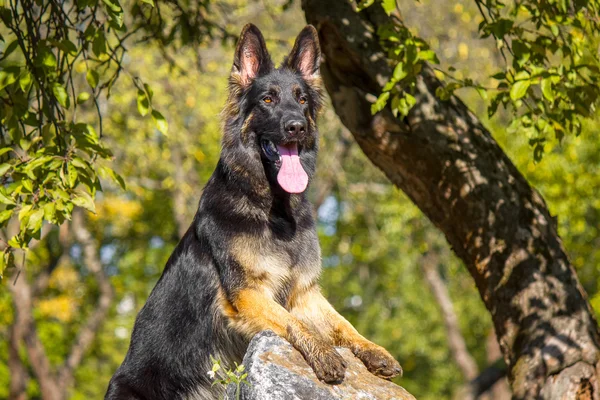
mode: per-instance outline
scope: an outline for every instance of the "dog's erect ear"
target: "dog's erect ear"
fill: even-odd
[[[297,38],[293,48],[287,59],[287,64],[289,68],[300,73],[305,79],[318,75],[321,56],[321,52],[318,38],[318,34],[315,28],[311,25],[307,25],[300,33]]]
[[[256,77],[264,73],[268,72],[273,68],[273,64],[268,53],[263,36],[259,29],[254,24],[248,24],[242,29],[235,53],[232,71],[232,75],[238,75],[240,83],[243,87],[247,87]]]

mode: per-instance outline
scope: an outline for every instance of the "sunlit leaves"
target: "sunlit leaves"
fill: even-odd
[[[69,97],[65,88],[59,83],[54,83],[52,86],[52,91],[56,99],[62,107],[67,108],[69,108],[70,104],[70,102]]]
[[[484,17],[479,27],[482,38],[493,36],[499,45],[499,50],[506,61],[501,70],[492,77],[498,81],[497,92],[492,98],[488,110],[490,116],[495,114],[500,104],[512,111],[513,119],[511,125],[514,129],[528,135],[534,151],[534,160],[539,161],[544,153],[544,144],[551,138],[561,139],[566,134],[580,134],[582,119],[591,117],[596,109],[600,92],[600,61],[597,50],[600,34],[600,24],[597,19],[589,18],[589,14],[597,12],[599,5],[597,1],[585,2],[576,2],[567,7],[566,2],[557,1],[543,2],[526,1],[508,5],[504,2],[476,0]],[[507,90],[510,96],[504,95]]]
[[[137,98],[137,109],[141,116],[143,116],[147,115],[150,110],[150,102],[149,97],[144,90],[140,89],[138,89]]]
[[[382,6],[385,12],[389,15],[395,10],[397,6],[396,4],[396,0],[382,0]]]
[[[165,135],[167,135],[168,131],[168,123],[164,117],[159,111],[153,109],[152,114],[152,118],[158,130]]]
[[[498,70],[491,75],[493,85],[482,84],[468,78],[452,76],[453,69],[437,70],[448,78],[444,86],[437,88],[436,94],[441,100],[448,101],[457,89],[472,88],[487,102],[489,118],[494,116],[501,106],[513,113],[510,125],[516,130],[531,137],[534,159],[539,160],[543,155],[543,143],[552,138],[560,140],[567,134],[577,134],[581,131],[582,121],[595,115],[600,97],[600,59],[597,49],[600,42],[600,21],[596,18],[590,18],[600,7],[599,1],[579,2],[567,7],[565,2],[550,1],[546,2],[526,1],[508,4],[500,0],[476,1],[482,20],[478,27],[481,38],[494,38],[497,50],[504,61]],[[388,100],[392,102],[392,111],[403,116],[410,104],[402,101],[404,90],[409,93],[423,62],[438,63],[436,55],[419,38],[415,37],[400,23],[395,23],[391,17],[389,24],[380,24],[377,34],[390,59],[396,61],[392,75],[372,107],[372,113],[382,110]],[[377,2],[389,16],[395,7],[395,1],[360,1],[359,10]]]
[[[86,73],[86,79],[88,83],[92,88],[96,88],[98,85],[99,79],[99,75],[97,71],[89,69]]]
[[[514,101],[519,99],[523,97],[527,93],[527,89],[528,89],[531,83],[527,78],[526,80],[522,80],[515,82],[512,86],[510,90],[510,98]]]
[[[388,58],[397,62],[388,81],[384,86],[380,95],[370,108],[373,114],[382,111],[389,102],[393,115],[406,116],[416,101],[410,93],[416,82],[416,77],[420,72],[424,62],[437,64],[439,61],[436,55],[422,39],[414,36],[403,26],[390,21],[388,24],[381,25],[378,29],[377,34],[383,47],[388,53]],[[382,1],[381,5],[388,15],[395,9],[395,2]]]
[[[82,104],[86,102],[90,97],[90,94],[87,92],[82,92],[77,96],[77,100],[76,100],[78,104]]]
[[[390,96],[390,91],[385,91],[387,92],[382,92],[382,93],[376,101],[371,106],[371,110],[372,114],[374,114],[382,110],[385,106]]]
[[[152,107],[153,92],[150,86],[146,84],[141,85],[138,80],[134,80],[134,82],[138,88],[136,99],[137,109],[141,116],[146,116],[150,112],[155,125],[158,130],[166,136],[168,133],[168,122],[160,112]]]
[[[18,78],[21,70],[17,67],[7,67],[0,70],[0,89],[4,89],[5,87],[10,85],[14,83]]]
[[[3,249],[6,255],[13,248],[27,248],[31,240],[38,237],[43,223],[60,224],[69,219],[75,207],[81,207],[89,211],[95,211],[94,196],[101,187],[97,172],[99,160],[112,158],[112,153],[104,145],[95,127],[100,127],[98,96],[111,88],[122,70],[118,58],[123,56],[125,49],[119,46],[120,40],[117,31],[123,32],[123,9],[117,0],[104,0],[104,7],[96,8],[96,2],[81,1],[70,11],[55,7],[42,7],[40,14],[30,14],[19,8],[9,11],[0,5],[0,17],[7,30],[3,39],[7,44],[0,60],[0,123],[3,128],[3,146],[0,150],[0,173],[2,181],[0,188],[0,227],[8,224],[11,219],[18,219],[20,230],[15,236],[7,240],[8,246]],[[108,177],[124,187],[123,179],[113,171]],[[110,20],[111,24],[98,24],[96,19]],[[8,255],[0,271],[11,263]],[[96,18],[89,18],[89,11],[97,12]],[[159,121],[164,131],[167,122],[163,120]]]

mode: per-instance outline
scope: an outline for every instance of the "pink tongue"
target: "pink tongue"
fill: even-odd
[[[282,163],[277,178],[278,182],[284,190],[290,193],[301,193],[306,189],[308,182],[308,176],[301,166],[296,143],[292,143],[286,146],[276,145],[281,156],[281,161]]]

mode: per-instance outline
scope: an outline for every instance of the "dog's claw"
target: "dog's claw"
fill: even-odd
[[[386,379],[390,379],[402,375],[403,371],[399,363],[384,349],[378,346],[374,345],[360,351],[356,355],[364,364],[370,372],[379,377]]]
[[[311,365],[318,379],[330,384],[339,383],[344,379],[346,367],[347,367],[346,361],[337,352],[334,348],[326,350],[323,353],[311,360]]]

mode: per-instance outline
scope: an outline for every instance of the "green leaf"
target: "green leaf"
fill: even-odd
[[[0,70],[0,90],[14,83],[18,78],[20,74],[20,67],[7,67]]]
[[[363,0],[358,3],[356,9],[357,11],[361,11],[367,8],[373,4],[375,0]]]
[[[541,88],[543,96],[544,96],[548,101],[553,102],[555,98],[552,87],[552,83],[551,79],[547,78],[543,78],[541,82]]]
[[[33,183],[31,180],[27,179],[23,179],[21,182],[21,183],[28,193],[33,193]]]
[[[35,211],[29,216],[28,224],[27,222],[27,227],[35,232],[41,228],[43,221],[44,214],[44,210],[43,209],[39,209]]]
[[[94,70],[88,70],[86,74],[86,79],[88,83],[92,88],[96,88],[98,84],[99,80],[99,74]]]
[[[0,164],[0,175],[4,176],[8,171],[9,170],[11,169],[12,165],[13,164],[7,163],[2,163],[4,164]]]
[[[56,203],[52,202],[48,202],[50,203],[46,203],[43,207],[44,213],[44,217],[47,221],[51,222],[55,221],[56,217]]]
[[[481,87],[475,87],[475,88],[477,92],[483,100],[487,100],[488,96],[487,90]]]
[[[390,96],[390,92],[383,92],[378,98],[375,103],[371,105],[371,112],[373,115],[382,110],[385,106]]]
[[[516,81],[528,79],[530,78],[530,73],[524,70],[521,70],[515,75],[514,80]]]
[[[411,108],[416,104],[416,100],[415,97],[407,93],[404,93],[404,96],[400,99],[398,104],[398,108],[397,108],[400,113],[402,117],[407,116]]]
[[[74,157],[71,161],[71,162],[74,166],[82,169],[86,169],[88,168],[88,164],[82,159],[78,157]]]
[[[40,66],[45,67],[45,69],[49,70],[57,66],[57,61],[56,57],[50,48],[46,46],[40,46],[38,50],[38,55],[36,58],[36,64]]]
[[[19,80],[19,84],[21,88],[21,90],[25,93],[27,93],[32,83],[32,77],[29,71],[28,71],[24,69],[24,70]]]
[[[126,190],[126,185],[124,179],[118,174],[115,171],[111,170],[111,176],[119,185],[122,189],[122,190]]]
[[[150,103],[148,97],[144,91],[140,89],[138,89],[137,96],[137,109],[141,116],[143,116],[147,115],[150,109]]]
[[[154,3],[153,0],[140,0],[144,3],[151,5],[153,7],[154,7]]]
[[[75,55],[77,55],[78,50],[76,45],[74,43],[67,39],[65,39],[61,41],[62,48],[63,47],[67,53],[74,56]]]
[[[97,56],[99,56],[106,53],[107,48],[106,47],[106,40],[104,32],[102,30],[98,30],[92,44],[92,49],[93,53]]]
[[[417,55],[417,57],[421,60],[429,62],[436,64],[439,64],[439,60],[437,57],[436,53],[432,50],[421,50]]]
[[[126,186],[125,182],[121,176],[113,170],[111,168],[105,167],[100,167],[100,171],[103,175],[104,178],[107,175],[111,178],[124,190],[126,190]]]
[[[531,54],[529,49],[527,45],[523,42],[519,40],[513,40],[512,45],[512,49],[515,57],[519,66],[523,66],[529,59]]]
[[[122,12],[122,9],[118,1],[116,0],[103,0],[103,1],[107,6],[109,9],[116,13],[121,12]]]
[[[394,69],[392,76],[395,81],[397,82],[408,76],[408,72],[407,74],[405,67],[405,63],[399,62]]]
[[[0,213],[0,224],[1,224],[10,219],[14,211],[14,209],[8,209],[1,212]]]
[[[90,97],[90,95],[89,93],[84,91],[85,92],[82,92],[78,95],[76,100],[77,104],[82,104],[86,102]]]
[[[19,237],[15,235],[15,236],[11,238],[8,242],[8,245],[14,248],[25,248],[26,246],[20,239]],[[12,254],[12,252],[8,253],[4,253],[7,254]]]
[[[518,81],[514,83],[510,90],[510,97],[513,101],[517,100],[521,98],[526,94],[528,89],[530,86],[530,81],[528,80],[524,80],[522,81]]]
[[[94,202],[92,198],[88,193],[81,191],[76,191],[76,197],[73,198],[72,201],[74,204],[87,210],[93,213],[97,212],[96,211]]]
[[[159,111],[155,110],[153,110],[151,114],[155,124],[158,130],[165,135],[169,134],[168,133],[168,123],[164,117]]]
[[[450,99],[452,94],[444,87],[440,86],[441,87],[436,88],[435,94],[440,100],[445,101],[449,100]]]
[[[381,5],[383,6],[382,7],[388,16],[396,9],[396,0],[382,0]]]
[[[16,203],[12,198],[7,195],[1,190],[0,191],[0,202],[4,204],[12,205],[16,205]]]
[[[68,109],[70,105],[70,100],[66,90],[61,84],[57,83],[55,83],[52,88],[54,96],[61,106]]]
[[[152,101],[154,93],[150,86],[148,84],[144,83],[144,89],[146,92],[149,98],[150,104]]]
[[[18,39],[16,39],[13,41],[8,45],[6,47],[3,53],[2,57],[5,59],[17,49],[19,44]]]
[[[78,179],[78,173],[74,165],[70,164],[69,164],[67,168],[68,172],[69,187],[73,188],[75,187]]]

